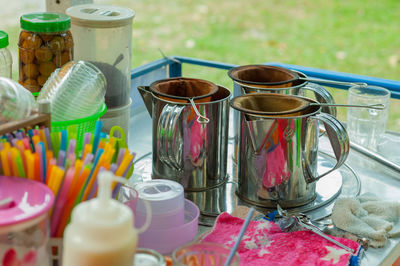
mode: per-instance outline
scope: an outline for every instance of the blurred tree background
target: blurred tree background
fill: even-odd
[[[167,55],[178,55],[236,64],[247,64],[271,62],[279,62],[396,80],[400,80],[400,39],[398,35],[398,19],[400,15],[400,1],[396,0],[373,1],[369,0],[326,1],[322,0],[213,0],[174,0],[170,1],[160,0],[94,0],[94,3],[111,4],[128,7],[137,12],[133,22],[132,43],[132,67],[136,67],[162,57],[159,48]],[[17,62],[16,47],[19,31],[19,15],[29,12],[44,10],[44,0],[20,0],[12,2],[0,0],[1,7],[0,14],[0,28],[10,34],[10,46],[14,53],[14,62]],[[208,79],[231,88],[232,83],[224,71],[199,67],[184,67],[184,75]],[[400,132],[400,100],[391,100],[388,130]],[[338,103],[347,103],[347,90],[330,89]],[[339,118],[345,120],[346,109],[339,112]],[[16,63],[14,63],[14,76],[17,77]]]

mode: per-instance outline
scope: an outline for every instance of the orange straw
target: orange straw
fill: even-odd
[[[9,163],[7,156],[7,153],[8,149],[5,149],[1,151],[0,152],[1,161],[3,170],[5,176],[11,176],[11,171]]]
[[[25,150],[25,155],[27,166],[27,178],[31,180],[35,179],[34,178],[34,158],[30,150]]]
[[[92,149],[92,145],[90,144],[86,144],[83,151],[83,155],[82,158],[84,159],[88,153],[90,153]]]
[[[39,164],[40,162],[39,155],[38,153],[34,153],[32,154],[34,161],[34,179],[35,181],[39,181],[40,183],[40,169]]]
[[[44,144],[46,152],[48,149],[47,141],[45,136],[44,129],[40,129],[39,131],[40,141],[42,141]]]
[[[10,151],[11,157],[12,174],[12,175],[16,177],[19,176],[17,167],[18,168],[16,160],[18,150],[17,149],[13,147]]]

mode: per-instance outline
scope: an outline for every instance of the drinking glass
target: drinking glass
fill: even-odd
[[[221,244],[208,242],[203,242],[201,243],[193,243],[179,248],[174,251],[172,255],[173,265],[181,266],[185,265],[206,266],[223,266],[229,255],[231,248],[227,246]],[[233,266],[239,265],[240,258],[238,253],[236,252],[231,261],[230,265]]]
[[[347,131],[351,141],[364,146],[374,151],[377,151],[377,147],[385,132],[389,109],[390,91],[382,87],[374,86],[354,86],[349,89],[348,104],[366,105],[377,104],[382,104],[386,107],[382,110],[364,108],[347,108]]]

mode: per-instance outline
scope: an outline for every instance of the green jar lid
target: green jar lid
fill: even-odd
[[[9,45],[8,34],[6,32],[2,31],[0,31],[0,49],[3,48],[7,47]]]
[[[59,13],[41,12],[36,13],[32,13],[26,14],[21,16],[20,21],[21,28],[28,31],[43,33],[51,33],[65,31],[70,28],[70,17],[67,15]]]

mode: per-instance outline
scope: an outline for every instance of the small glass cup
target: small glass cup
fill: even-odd
[[[382,87],[374,86],[365,86],[365,87],[357,85],[350,88],[348,96],[348,104],[365,105],[378,104],[382,104],[386,107],[382,110],[380,110],[365,108],[347,108],[347,131],[351,141],[366,147],[374,151],[377,151],[377,147],[385,132],[389,109],[390,91]]]
[[[134,266],[146,265],[151,266],[165,266],[166,262],[163,256],[155,250],[143,248],[138,248],[136,251],[134,259]]]
[[[184,265],[199,266],[209,266],[213,265],[218,266],[223,266],[229,255],[232,248],[221,244],[208,242],[203,242],[201,243],[193,243],[179,248],[174,251],[172,255],[173,265],[180,266]],[[240,259],[239,254],[236,252],[231,261],[230,265],[239,265]]]

